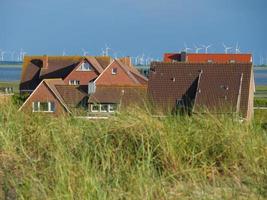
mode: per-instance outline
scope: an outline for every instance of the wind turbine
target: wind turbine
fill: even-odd
[[[109,54],[109,50],[111,50],[111,49],[106,43],[105,45],[105,56],[108,56]]]
[[[211,44],[209,45],[202,45],[202,46],[205,50],[206,55],[208,53],[208,49],[213,45]]]
[[[23,60],[26,53],[21,47],[19,55],[19,60],[22,61]]]
[[[145,57],[144,52],[140,58],[139,57],[140,65],[144,65]]]
[[[193,50],[190,48],[188,48],[186,43],[184,43],[184,48],[185,46],[184,50],[186,53],[190,50]]]
[[[10,53],[11,57],[11,60],[14,61],[15,59],[14,55],[15,55],[16,52],[15,51],[11,51]]]
[[[83,55],[84,56],[88,55],[89,52],[84,49],[82,49]]]
[[[4,54],[6,54],[6,52],[2,50],[0,50],[1,54],[0,53],[1,59],[1,61],[4,61]]]
[[[227,51],[232,49],[232,47],[227,47],[223,42],[222,46],[223,45],[225,53],[226,55],[227,53],[229,52]]]
[[[199,53],[199,49],[200,50],[204,49],[200,47],[197,47],[195,44],[194,47],[196,51],[194,52]]]
[[[236,54],[241,53],[240,48],[238,43],[237,42],[235,49]]]

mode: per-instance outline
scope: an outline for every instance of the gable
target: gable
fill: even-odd
[[[81,71],[86,72],[91,71],[95,71],[95,68],[91,65],[93,64],[91,64],[86,60],[82,61],[76,68],[75,71]]]
[[[96,69],[96,68],[93,64],[88,61],[88,59],[83,59],[85,60],[82,60],[64,80],[65,84],[69,84],[69,81],[74,80],[78,80],[80,83],[80,85],[86,85],[91,81],[95,79],[99,76],[100,72],[98,71],[101,69]]]
[[[58,99],[56,96],[44,81],[42,81],[34,91],[28,98],[20,108],[19,110],[25,110],[32,111],[32,103],[37,101],[42,102],[46,102],[50,101],[55,103],[55,109],[56,107],[55,114],[59,114],[67,112],[67,111],[60,101]]]
[[[113,61],[101,74],[95,81],[96,85],[130,85],[128,86],[135,85],[140,85],[140,84],[133,76],[130,71],[126,69],[116,61]]]

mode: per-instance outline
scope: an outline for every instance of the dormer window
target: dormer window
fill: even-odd
[[[228,62],[232,63],[236,63],[236,61],[235,60],[231,60]]]
[[[89,63],[85,62],[83,63],[82,63],[79,69],[79,71],[91,71],[92,69],[91,65]]]
[[[213,60],[209,60],[206,62],[210,63],[213,63]]]
[[[116,75],[117,73],[117,68],[112,68],[112,75]]]

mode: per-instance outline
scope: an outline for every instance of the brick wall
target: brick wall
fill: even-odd
[[[33,106],[32,108],[32,103],[36,101],[45,102],[46,102],[50,101],[55,103],[55,112],[53,113],[49,113],[47,114],[52,114],[57,116],[67,112],[66,111],[65,109],[59,101],[51,91],[46,85],[44,82],[43,82],[33,94],[29,97],[31,99],[27,99],[27,101],[23,106],[21,110],[23,111],[27,111],[32,112]]]
[[[136,84],[123,69],[117,62],[113,62],[103,73],[97,80],[96,84],[99,85],[127,85],[129,86],[136,85]],[[112,74],[112,70],[113,68],[117,68],[117,72],[116,74]]]

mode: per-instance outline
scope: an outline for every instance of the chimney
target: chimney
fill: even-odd
[[[47,55],[43,55],[43,68],[47,69],[48,67],[48,56]]]
[[[128,66],[132,66],[131,57],[129,56],[125,57],[123,57],[119,59],[122,63]]]
[[[186,62],[188,60],[186,59],[187,57],[186,53],[187,54],[186,52],[181,52],[181,62]]]

